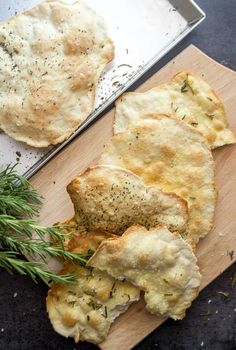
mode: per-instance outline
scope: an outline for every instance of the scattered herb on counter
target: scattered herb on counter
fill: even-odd
[[[39,214],[41,199],[38,193],[24,177],[17,174],[14,166],[8,166],[4,171],[0,172],[0,266],[10,272],[16,272],[23,275],[29,275],[36,283],[38,277],[48,284],[50,280],[57,283],[62,282],[72,282],[74,278],[73,274],[57,275],[45,269],[43,263],[48,257],[61,258],[77,262],[81,265],[85,266],[88,259],[91,255],[92,251],[82,255],[74,254],[65,250],[63,245],[64,235],[57,226],[51,227],[44,227],[37,224],[33,217]],[[25,254],[30,254],[31,258],[37,260],[41,258],[43,262],[35,261],[25,261],[21,256]],[[45,239],[48,236],[57,240],[57,244],[53,245]]]
[[[205,317],[210,316],[211,315],[209,310],[205,313],[198,314],[200,315],[198,316]]]
[[[235,271],[233,276],[232,279],[232,285],[231,283],[232,289],[236,283],[236,271]]]
[[[221,299],[225,299],[224,300],[229,298],[230,293],[228,292],[219,291],[218,294],[223,298]]]

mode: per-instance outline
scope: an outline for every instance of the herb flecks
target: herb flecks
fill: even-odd
[[[189,82],[188,75],[187,75],[186,79],[185,79],[181,88],[181,93],[185,93],[191,91],[191,92],[194,96],[194,91],[192,87]]]
[[[90,300],[90,301],[86,304],[94,310],[98,310],[98,309],[102,308],[102,304],[97,303],[95,300],[91,299]]]
[[[114,297],[113,296],[113,294],[115,291],[114,287],[115,288],[116,281],[115,281],[112,286],[110,292],[109,296],[110,294],[110,298]]]
[[[105,305],[104,310],[103,317],[106,318],[108,317],[107,305],[106,307]]]
[[[74,307],[76,303],[76,301],[71,301],[67,302],[68,304],[69,305],[72,307]]]
[[[205,115],[210,119],[213,120],[215,116],[214,114],[210,114],[206,113]]]

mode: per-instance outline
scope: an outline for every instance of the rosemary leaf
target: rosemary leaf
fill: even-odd
[[[6,246],[13,251],[18,252],[22,254],[30,254],[37,258],[38,257],[42,258],[44,261],[47,257],[62,258],[76,262],[85,267],[87,261],[92,254],[92,253],[88,252],[87,254],[77,254],[64,250],[61,246],[57,246],[51,245],[47,242],[39,240],[33,240],[27,239],[23,240],[18,237],[14,236],[7,236],[0,233],[0,242],[4,248]]]
[[[73,275],[66,274],[64,275],[57,275],[48,270],[44,270],[41,263],[37,262],[31,262],[25,261],[19,258],[19,254],[15,252],[9,251],[0,251],[0,267],[4,268],[9,272],[16,272],[22,275],[29,275],[36,284],[37,282],[37,277],[39,277],[48,285],[50,285],[50,280],[56,283],[69,282],[74,282],[75,278]]]

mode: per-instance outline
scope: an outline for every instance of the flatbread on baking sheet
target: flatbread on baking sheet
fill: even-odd
[[[187,72],[182,72],[173,77],[170,83],[164,84],[151,89],[143,93],[131,92],[126,93],[117,100],[116,105],[116,109],[114,129],[115,134],[125,131],[130,125],[138,126],[142,121],[144,115],[148,113],[163,113],[172,115],[184,121],[199,130],[206,138],[209,144],[212,149],[227,144],[231,144],[236,142],[236,138],[229,129],[223,104],[212,88],[203,80]]]
[[[99,269],[106,272],[115,278],[121,279],[124,278],[133,283],[146,293],[144,296],[147,308],[152,313],[158,315],[168,316],[174,319],[182,319],[185,315],[185,311],[191,304],[198,294],[201,278],[197,264],[197,260],[192,251],[191,247],[183,240],[179,234],[170,232],[166,227],[161,227],[153,228],[148,231],[142,226],[131,226],[121,237],[113,238],[103,241],[96,252],[89,260],[88,265]]]
[[[99,162],[100,165],[113,165],[122,167],[128,169],[142,178],[147,185],[158,185],[163,191],[175,193],[186,200],[188,204],[189,217],[185,234],[187,240],[191,243],[195,244],[212,229],[214,213],[216,202],[215,177],[214,170],[214,163],[212,155],[208,145],[205,139],[197,130],[180,120],[159,114],[148,114],[142,116],[143,124],[139,123],[137,126],[131,126],[126,128],[125,132],[114,135],[106,146]]]
[[[47,309],[51,323],[56,332],[66,337],[73,337],[76,342],[80,341],[88,341],[96,344],[101,342],[107,337],[109,329],[112,323],[119,315],[127,310],[130,304],[139,299],[140,294],[140,290],[127,281],[122,282],[115,279],[104,272],[98,270],[80,266],[72,262],[66,262],[61,272],[63,274],[70,273],[76,275],[76,283],[53,284],[48,293],[47,300]],[[103,240],[113,236],[106,233],[89,233],[84,236],[78,234],[71,245],[71,251],[78,254],[85,253],[90,249],[96,249]]]
[[[1,107],[0,114],[0,127],[4,132],[18,141],[22,141],[34,147],[44,147],[60,143],[69,137],[93,110],[97,83],[101,73],[108,62],[112,60],[114,55],[113,44],[108,35],[103,19],[87,6],[83,0],[46,0],[35,7],[0,24],[0,103]]]
[[[128,170],[119,168],[112,166],[98,166],[91,168],[71,182],[67,189],[74,205],[75,213],[74,219],[80,232],[99,231],[107,231],[110,233],[121,235],[129,227],[134,224],[141,224],[149,228],[161,223],[165,224],[172,230],[177,230],[181,232],[185,230],[188,217],[187,212],[187,203],[175,194],[169,193],[165,193],[156,186],[149,186],[145,185],[142,179]]]

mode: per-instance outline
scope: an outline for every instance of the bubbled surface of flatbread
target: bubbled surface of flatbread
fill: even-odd
[[[81,0],[47,0],[32,9],[10,19],[0,25],[0,103],[1,107],[0,114],[0,128],[11,137],[35,147],[45,147],[51,144],[58,144],[68,138],[93,110],[96,86],[100,75],[105,66],[113,57],[113,45],[108,36],[106,27],[103,20]]]
[[[146,117],[146,122],[137,126],[130,126],[125,132],[113,136],[103,152],[100,162],[100,164],[110,164],[128,169],[141,177],[149,185],[158,185],[164,192],[173,192],[185,199],[188,203],[188,208],[189,216],[186,233],[188,241],[196,244],[200,237],[204,237],[212,228],[216,199],[214,166],[214,162],[211,152],[205,139],[199,132],[185,123],[176,119],[163,115],[156,115],[148,114]]]
[[[68,187],[68,191],[74,205],[75,213],[74,219],[77,223],[78,227],[84,228],[85,232],[97,230],[106,231],[115,234],[121,234],[129,227],[134,224],[141,224],[147,227],[151,227],[161,223],[165,224],[172,230],[177,230],[181,231],[186,228],[187,214],[187,205],[185,201],[174,194],[169,194],[165,193],[155,186],[146,186],[141,178],[127,170],[111,166],[99,166],[89,169],[83,174],[75,179]]]
[[[184,121],[199,130],[206,138],[211,148],[215,148],[227,144],[231,144],[236,142],[235,135],[228,129],[228,125],[225,111],[223,105],[217,95],[209,85],[201,79],[187,72],[181,72],[174,77],[170,83],[161,85],[143,93],[139,93],[129,92],[120,97],[116,103],[116,109],[114,129],[114,134],[123,132],[131,125],[138,125],[142,120],[145,113],[164,113],[172,115]]]
[[[125,278],[133,283],[146,293],[144,295],[147,309],[152,313],[158,315],[169,316],[174,319],[182,319],[185,315],[185,311],[191,304],[194,298],[198,295],[201,277],[196,259],[189,244],[184,241],[179,234],[171,233],[166,227],[159,227],[148,230],[140,226],[133,226],[126,231],[121,237],[107,240],[102,242],[95,254],[89,260],[88,265],[95,267],[106,272],[112,276],[120,279]]]
[[[76,283],[70,284],[53,284],[48,293],[46,303],[50,320],[55,331],[66,337],[73,337],[77,343],[79,340],[91,342],[97,344],[101,342],[107,337],[111,324],[119,315],[127,310],[130,304],[139,299],[140,290],[127,281],[122,282],[114,279],[105,272],[100,271],[97,269],[82,267],[74,263],[66,262],[61,273],[73,273],[76,277]],[[93,249],[98,247],[102,240],[109,238],[109,233],[100,234],[88,233],[87,237],[78,235],[71,245],[71,250],[75,253],[86,253],[89,249]]]

